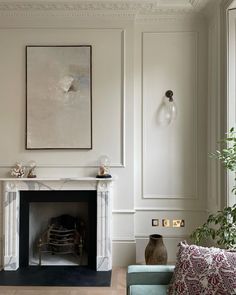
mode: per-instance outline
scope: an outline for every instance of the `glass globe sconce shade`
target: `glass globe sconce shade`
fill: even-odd
[[[97,176],[95,177],[100,178],[111,178],[112,176],[110,174],[110,160],[108,156],[104,155],[99,158],[99,171]]]
[[[170,123],[176,119],[177,117],[177,107],[175,102],[173,98],[173,91],[171,90],[167,90],[165,94],[166,98],[168,98],[168,100],[165,100],[166,110],[166,117],[169,122]]]

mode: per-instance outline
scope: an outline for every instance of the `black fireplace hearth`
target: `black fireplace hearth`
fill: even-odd
[[[31,266],[27,267],[22,267],[16,271],[0,271],[0,285],[5,286],[66,286],[87,286],[102,287],[106,287],[110,286],[111,278],[111,271],[96,271],[84,266],[40,266]]]

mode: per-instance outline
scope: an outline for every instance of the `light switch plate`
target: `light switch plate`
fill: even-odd
[[[152,219],[152,226],[159,226],[159,219]]]
[[[162,226],[165,227],[170,227],[170,220],[168,219],[162,219]]]
[[[181,227],[184,227],[185,225],[185,221],[182,219],[177,219],[173,220],[173,227],[179,227],[177,228]]]

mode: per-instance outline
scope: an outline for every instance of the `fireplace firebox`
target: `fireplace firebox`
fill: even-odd
[[[66,191],[68,190],[58,191],[28,191],[20,191],[20,214],[19,264],[20,268],[35,264],[31,262],[32,256],[40,262],[40,256],[44,258],[43,252],[49,252],[47,265],[84,265],[86,261],[88,267],[92,269],[96,269],[97,230],[96,232],[97,216],[97,192],[93,190]],[[42,232],[45,228],[44,224],[50,224],[53,217],[55,220],[55,212],[62,213],[67,224],[70,215],[66,213],[74,214],[70,217],[78,220],[78,224],[74,226],[74,233],[71,225],[67,225],[67,228],[63,238],[67,236],[70,243],[63,244],[62,235],[62,230],[54,228],[53,233],[54,239],[47,244],[46,241],[41,241],[42,252],[38,247],[39,241],[42,237]],[[61,261],[61,254],[67,255],[69,259],[74,254],[78,254],[76,250],[72,253],[74,248],[71,242],[77,230],[78,238],[77,245],[79,250],[80,243],[83,244],[83,252],[84,262],[78,260],[79,257],[75,257],[75,264],[68,264]],[[86,220],[86,229],[82,229],[79,234],[80,220]],[[86,232],[86,239],[82,238],[82,230]],[[50,256],[53,255],[53,264],[50,264]],[[55,244],[60,237],[61,241],[60,244]],[[55,241],[55,233],[57,236],[57,241]],[[37,263],[36,265],[40,264],[45,265],[45,263]],[[51,233],[52,227],[47,233]],[[34,255],[30,254],[30,252],[34,252]]]

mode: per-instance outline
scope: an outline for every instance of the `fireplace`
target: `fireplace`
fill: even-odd
[[[3,208],[4,220],[3,232],[4,232],[3,266],[4,270],[9,270],[13,271],[25,266],[34,264],[37,259],[32,261],[34,249],[30,244],[36,238],[31,236],[32,228],[28,225],[36,222],[32,218],[32,212],[37,211],[36,216],[40,216],[48,210],[48,205],[55,207],[59,207],[59,211],[53,212],[51,218],[65,214],[73,214],[76,206],[78,207],[77,216],[81,215],[81,212],[87,211],[89,215],[81,217],[85,220],[87,231],[87,243],[84,250],[89,253],[87,257],[87,265],[92,268],[98,271],[109,271],[112,267],[111,240],[111,209],[112,179],[81,178],[49,179],[36,179],[0,179],[3,183],[3,190],[4,204]],[[72,208],[65,211],[61,210],[64,207]],[[43,226],[39,225],[36,231]]]
[[[92,269],[96,269],[96,265],[97,233],[96,229],[97,221],[97,194],[95,190],[80,190],[76,191],[65,190],[59,191],[55,190],[33,191],[20,191],[20,211],[19,234],[19,267],[25,267],[32,265],[55,265],[59,266],[70,265],[86,265]]]

